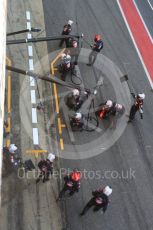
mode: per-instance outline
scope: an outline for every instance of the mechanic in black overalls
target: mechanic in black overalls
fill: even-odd
[[[86,65],[90,66],[93,65],[96,59],[98,53],[102,50],[103,46],[103,42],[101,36],[99,35],[95,35],[94,42],[95,42],[94,45],[91,46],[92,50],[89,56],[89,63]]]
[[[109,194],[110,196],[112,192],[112,188],[109,186],[107,186],[103,189],[99,189],[93,192],[92,193],[93,196],[86,205],[83,210],[80,214],[80,216],[83,216],[93,205],[94,207],[93,211],[95,212],[101,209],[102,209],[103,213],[106,211],[109,201]]]
[[[66,25],[64,25],[63,30],[61,35],[69,35],[70,34],[72,30],[72,27],[73,21],[71,20],[70,19]],[[62,39],[60,42],[59,47],[62,47],[64,42],[67,44],[69,40],[70,39]]]
[[[138,94],[136,97],[134,94],[132,94],[135,100],[135,101],[131,108],[128,122],[131,122],[133,119],[134,121],[135,115],[137,112],[138,111],[140,112],[140,116],[142,120],[143,118],[143,102],[145,98],[145,94],[144,93],[140,93],[142,94]]]

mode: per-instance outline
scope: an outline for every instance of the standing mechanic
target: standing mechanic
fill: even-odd
[[[134,103],[131,108],[128,122],[132,122],[132,120],[134,120],[136,112],[139,111],[140,113],[140,118],[143,119],[143,103],[145,98],[145,94],[144,93],[140,93],[142,94],[138,94],[136,97],[134,94],[132,94],[135,100]]]
[[[93,211],[95,212],[101,209],[103,210],[103,214],[106,210],[109,202],[109,198],[107,198],[111,195],[112,191],[112,188],[109,186],[107,186],[103,189],[99,189],[95,191],[92,192],[93,197],[92,197],[86,205],[83,210],[80,214],[80,216],[83,216],[93,205],[94,207]]]
[[[92,50],[89,56],[89,63],[86,65],[90,66],[93,65],[96,59],[97,55],[103,48],[103,43],[102,39],[100,35],[95,35],[94,41],[95,43],[91,46]]]
[[[80,187],[81,173],[78,169],[74,169],[72,173],[70,175],[66,175],[64,178],[64,182],[65,182],[62,190],[60,191],[59,196],[57,200],[57,201],[61,199],[64,195],[66,191],[69,191],[69,196],[72,196],[75,192],[79,192]]]
[[[72,26],[73,22],[72,20],[68,20],[68,22],[65,26],[64,24],[63,30],[61,35],[69,35],[70,34],[72,30]],[[67,45],[69,41],[69,37],[68,39],[62,39],[60,42],[59,47],[62,47],[64,42],[65,42]]]

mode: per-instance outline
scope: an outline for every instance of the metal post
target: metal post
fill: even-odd
[[[34,28],[30,28],[32,29],[27,29],[13,32],[9,33],[7,33],[7,37],[10,36],[18,34],[20,34],[28,32],[40,32],[41,30],[42,29]]]
[[[82,88],[77,86],[77,88],[75,84],[67,83],[61,80],[54,76],[53,78],[52,75],[48,76],[43,76],[39,74],[37,74],[31,71],[28,71],[14,67],[6,65],[6,69],[11,71],[25,75],[31,76],[37,79],[39,79],[53,83],[55,83],[62,86],[73,89],[77,89],[76,88],[79,90],[82,90]]]
[[[45,37],[35,38],[27,39],[11,40],[7,40],[6,44],[9,45],[17,44],[30,43],[44,42],[45,40],[45,42],[48,41],[53,41],[69,38],[75,38],[79,39],[82,38],[82,35],[61,35],[59,36],[51,36]]]

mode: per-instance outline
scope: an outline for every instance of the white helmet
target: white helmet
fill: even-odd
[[[73,23],[73,21],[72,20],[68,20],[68,25],[70,25],[70,27]]]
[[[66,59],[71,60],[71,57],[68,53],[66,56]]]
[[[104,194],[108,196],[111,195],[112,191],[112,188],[110,186],[106,186],[103,191]]]
[[[61,56],[62,61],[66,64],[70,63],[71,59],[71,56],[68,54],[62,53]]]
[[[75,118],[77,119],[81,119],[82,118],[82,114],[79,112],[75,114]]]
[[[138,94],[138,95],[142,100],[145,99],[145,94],[143,92],[142,94]]]
[[[111,100],[108,100],[106,103],[107,106],[110,107],[114,104],[113,103]]]
[[[51,162],[53,162],[55,158],[55,155],[51,153],[49,153],[47,159]]]
[[[73,95],[74,96],[79,96],[79,90],[77,89],[75,89],[72,91]]]
[[[62,59],[65,64],[69,64],[70,65],[71,60],[71,56],[67,54],[63,59],[62,57]]]
[[[15,144],[11,144],[9,147],[9,152],[11,153],[15,153],[16,149],[17,151],[17,146]]]

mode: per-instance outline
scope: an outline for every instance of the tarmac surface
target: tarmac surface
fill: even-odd
[[[152,184],[152,124],[152,92],[148,81],[139,59],[120,12],[116,1],[72,1],[68,3],[67,1],[43,1],[46,29],[46,34],[58,34],[62,29],[63,24],[67,22],[68,18],[74,20],[73,28],[73,32],[83,33],[86,40],[91,43],[95,34],[101,33],[104,43],[104,48],[101,53],[110,60],[121,70],[121,76],[128,73],[130,90],[136,92],[144,92],[146,96],[144,108],[144,120],[140,120],[138,115],[133,123],[128,125],[120,137],[113,146],[96,156],[95,152],[98,146],[99,142],[92,141],[99,138],[99,132],[92,133],[86,132],[74,134],[75,144],[71,145],[70,135],[66,129],[63,129],[63,135],[64,143],[68,144],[61,153],[61,157],[66,158],[66,153],[71,159],[71,150],[75,155],[77,160],[70,159],[62,160],[62,166],[71,169],[77,167],[81,170],[86,169],[88,177],[82,179],[80,192],[70,199],[63,201],[66,214],[66,224],[65,229],[125,229],[152,229],[152,206],[151,202],[153,189]],[[96,214],[91,211],[84,217],[80,218],[79,214],[83,207],[90,198],[93,190],[107,184],[111,185],[113,189],[113,193],[111,197],[111,203],[106,214],[102,216],[100,212]],[[101,74],[95,67],[89,67],[81,63],[79,67],[85,86],[94,85],[97,77]],[[108,79],[108,75],[104,76],[104,86],[100,89],[96,99],[98,103],[104,101],[108,98],[114,99],[114,88]],[[94,179],[93,172],[99,171],[105,172],[108,170],[114,172],[125,173],[134,170],[134,177],[129,175],[127,179],[115,178],[108,178]],[[80,154],[84,143],[88,143],[87,147],[89,152],[91,150],[94,157],[87,159],[81,160],[83,153]],[[125,116],[127,121],[128,107],[130,105],[128,92],[126,95],[127,110]],[[50,53],[57,46],[49,43],[48,48]],[[142,12],[144,14],[148,6],[143,5]],[[151,11],[147,12],[148,18],[153,16]],[[101,129],[100,138],[103,134],[104,129]],[[84,41],[83,47],[89,48]],[[138,4],[142,5],[140,0]],[[107,131],[108,139],[110,137]],[[77,145],[81,143],[81,147]]]

